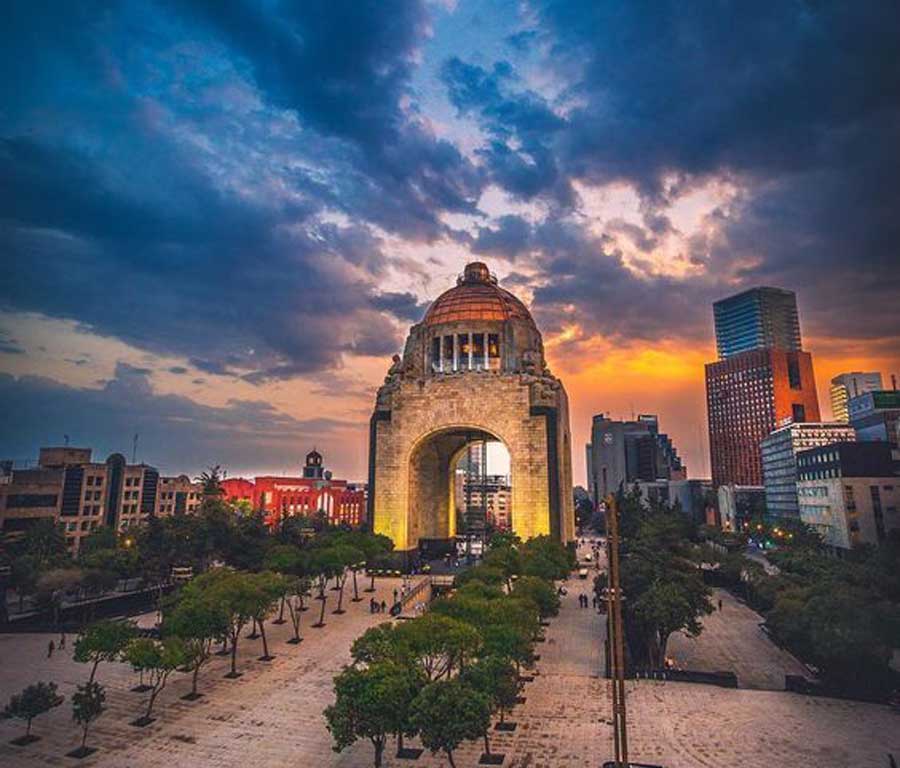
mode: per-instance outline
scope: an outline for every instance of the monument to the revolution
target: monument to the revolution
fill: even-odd
[[[370,425],[369,466],[369,517],[375,532],[390,536],[397,550],[409,552],[421,544],[451,539],[456,533],[454,471],[459,458],[473,441],[501,441],[509,451],[512,494],[511,524],[514,532],[524,539],[545,534],[565,542],[574,538],[570,432],[567,397],[561,382],[551,374],[545,363],[542,338],[529,311],[520,300],[502,288],[483,262],[468,263],[456,286],[439,296],[419,323],[411,327],[402,356],[397,355],[378,393]]]

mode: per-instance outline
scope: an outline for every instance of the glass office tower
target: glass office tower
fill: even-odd
[[[714,303],[714,319],[719,360],[723,360],[741,352],[758,349],[775,348],[790,351],[801,351],[801,338],[796,298],[794,292],[783,289],[768,287],[757,287]]]

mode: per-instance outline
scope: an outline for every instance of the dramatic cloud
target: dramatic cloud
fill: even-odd
[[[214,420],[250,418],[249,391],[271,410],[255,412],[270,428],[299,436],[310,432],[301,413],[346,401],[356,417],[406,331],[471,256],[485,259],[530,303],[552,350],[580,387],[592,356],[616,347],[644,361],[654,347],[674,359],[679,345],[699,359],[710,344],[711,300],[763,282],[797,290],[806,338],[830,340],[829,370],[863,360],[896,361],[900,184],[900,7],[895,3],[782,0],[714,3],[692,11],[675,1],[528,0],[519,4],[358,1],[167,0],[157,3],[12,1],[0,27],[0,253],[1,370],[17,374],[3,385],[18,394],[20,434],[52,424],[40,398],[58,390],[129,434],[109,387],[126,386],[148,407],[212,408]],[[62,351],[29,335],[36,318],[69,323],[94,343]],[[115,359],[133,363],[95,391],[71,385],[109,377]],[[235,431],[234,456],[258,439],[242,428]],[[199,426],[193,450],[213,450]],[[363,473],[364,444],[353,457]]]

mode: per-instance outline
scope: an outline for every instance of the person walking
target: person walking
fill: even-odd
[[[387,608],[387,603],[383,600],[382,599],[380,606],[380,610],[382,613],[386,612]]]
[[[50,641],[48,645],[48,652],[47,657],[49,660],[52,656],[55,649],[55,644],[53,640],[50,640]]]
[[[723,608],[723,602],[721,598],[719,598],[718,601],[718,610],[721,612]]]
[[[66,636],[65,632],[62,632],[60,637],[59,648],[60,650],[65,649],[66,645]]]

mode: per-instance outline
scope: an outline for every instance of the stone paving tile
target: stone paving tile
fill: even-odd
[[[785,674],[810,676],[805,666],[791,654],[777,647],[759,626],[762,617],[725,590],[715,590],[713,597],[714,606],[722,600],[722,608],[703,618],[703,632],[695,639],[678,632],[670,638],[667,652],[680,668],[702,671],[733,671],[737,675],[739,686],[743,688],[783,691]]]

